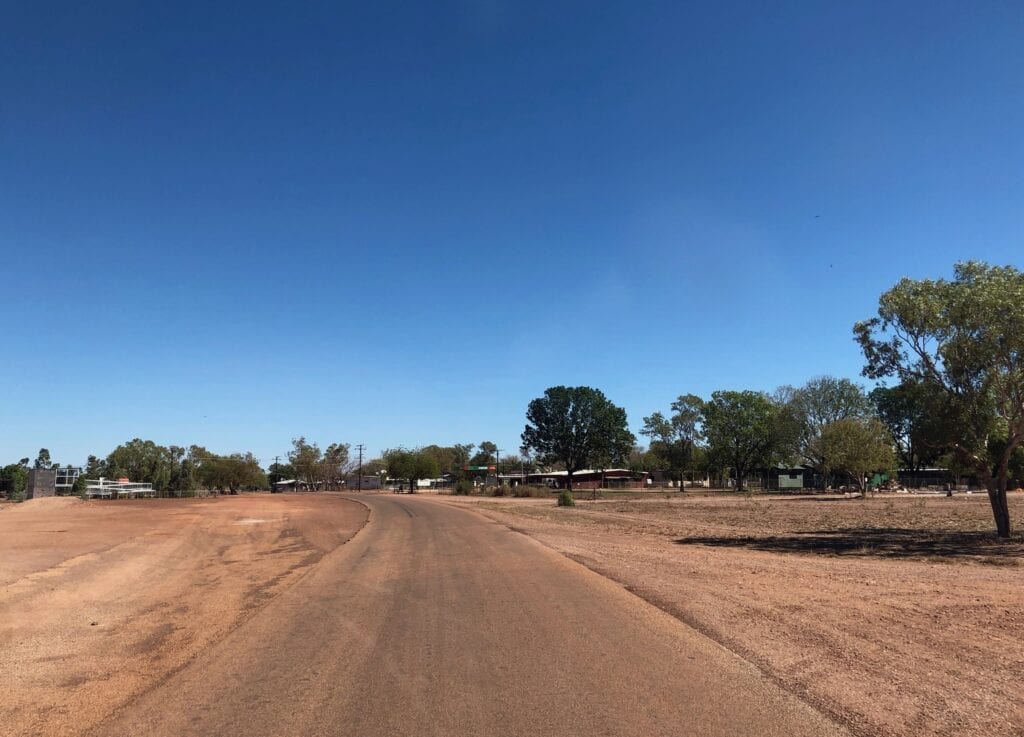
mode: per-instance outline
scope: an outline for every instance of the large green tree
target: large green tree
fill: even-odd
[[[902,383],[919,385],[927,398],[936,439],[971,467],[987,487],[998,536],[1005,538],[1010,535],[1010,518],[1006,493],[1009,464],[1024,437],[1024,273],[1011,266],[999,267],[977,262],[957,263],[953,279],[915,280],[904,278],[880,297],[878,315],[853,327],[866,359],[864,374],[872,379],[895,378]]]
[[[441,473],[437,459],[432,453],[421,448],[410,450],[401,448],[384,451],[384,457],[387,463],[388,477],[408,480],[410,493],[415,493],[419,480],[435,478]]]
[[[779,457],[786,442],[787,433],[780,405],[762,392],[750,391],[716,391],[703,408],[703,427],[708,446],[709,462],[720,468],[729,468],[735,471],[738,489],[744,489],[747,474],[753,469],[767,467]]]
[[[878,418],[845,417],[825,425],[815,442],[820,448],[817,452],[824,462],[826,471],[842,472],[854,478],[864,497],[867,490],[867,474],[874,472],[893,472],[897,461],[891,432]]]
[[[668,418],[659,411],[643,419],[643,427],[639,432],[651,439],[649,451],[657,457],[670,478],[681,482],[686,472],[693,469],[694,452],[697,444],[703,437],[701,425],[703,415],[704,401],[695,394],[680,395],[671,405]]]
[[[151,483],[156,491],[162,493],[167,491],[174,476],[176,463],[174,455],[171,450],[152,441],[137,438],[117,446],[108,456],[103,466],[107,474],[112,478],[125,477],[134,482]]]
[[[567,471],[567,486],[571,490],[573,473],[591,467],[609,467],[613,465],[624,464],[634,446],[635,438],[629,430],[625,410],[611,403],[600,390],[585,386],[575,387],[556,386],[546,390],[543,396],[531,401],[527,410],[527,424],[521,437],[524,449],[535,453],[542,464],[562,463]]]

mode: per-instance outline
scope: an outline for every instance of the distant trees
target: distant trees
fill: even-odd
[[[323,478],[326,488],[334,490],[340,489],[351,466],[349,453],[350,445],[346,443],[331,443],[324,452],[323,463]]]
[[[707,402],[694,395],[680,396],[672,405],[673,413],[667,418],[658,411],[644,418],[643,434],[651,438],[650,449],[635,449],[631,456],[631,467],[641,470],[663,469],[672,480],[680,479],[683,472],[700,469],[709,471],[726,470],[734,474],[739,488],[744,489],[749,474],[754,471],[764,472],[776,465],[792,466],[798,464],[811,467],[819,473],[824,488],[831,473],[857,475],[866,458],[871,471],[890,471],[897,465],[891,458],[894,444],[887,426],[875,423],[875,404],[860,386],[847,379],[822,376],[810,380],[802,387],[783,386],[773,393],[725,390],[715,391]],[[870,452],[854,458],[844,441],[860,430],[886,447],[871,444]]]
[[[404,479],[408,482],[410,493],[415,493],[419,479],[436,478],[440,473],[440,467],[434,454],[422,448],[410,450],[401,448],[384,451],[384,458],[387,464],[387,470],[389,478]]]
[[[670,406],[671,413],[667,418],[659,411],[643,418],[643,427],[639,433],[650,438],[649,452],[657,458],[661,467],[666,470],[670,479],[681,482],[686,472],[693,469],[695,450],[703,436],[702,429],[705,405],[702,399],[692,394],[680,395]]]
[[[310,443],[302,436],[292,440],[292,449],[288,454],[289,463],[299,480],[307,484],[314,489],[339,489],[345,477],[351,469],[351,465],[349,453],[351,445],[343,443],[333,443],[327,447],[326,451],[322,451],[317,443]]]
[[[83,472],[83,478],[127,478],[135,482],[150,483],[158,494],[173,496],[191,496],[199,488],[235,493],[239,491],[265,489],[268,485],[267,478],[257,460],[249,453],[218,455],[197,444],[186,448],[177,445],[163,446],[152,441],[136,438],[117,446],[104,460],[90,454]]]
[[[783,422],[791,422],[792,452],[804,463],[813,468],[821,475],[821,488],[827,487],[830,470],[839,468],[827,455],[828,445],[821,442],[823,433],[831,424],[848,419],[865,419],[873,416],[874,408],[864,389],[848,379],[823,376],[812,379],[796,390],[785,386],[778,396],[783,402]]]
[[[748,472],[753,469],[766,467],[773,463],[783,446],[783,417],[778,404],[762,392],[748,391],[715,391],[703,409],[703,425],[708,444],[709,455],[712,463],[735,470],[738,489],[743,490]]]
[[[853,417],[841,418],[825,425],[815,442],[820,448],[818,454],[823,460],[825,471],[839,471],[854,477],[863,497],[867,491],[867,474],[878,471],[892,472],[896,470],[897,459],[891,434],[884,424],[876,418]]]
[[[237,453],[225,455],[219,455],[211,453],[201,446],[191,446],[187,462],[195,468],[195,477],[202,488],[235,494],[241,491],[248,491],[266,489],[269,485],[267,476],[251,453]]]
[[[41,448],[33,464],[33,469],[41,470],[50,469],[54,464],[52,463],[49,450],[45,448]]]
[[[498,451],[498,446],[491,441],[484,440],[479,444],[477,453],[473,455],[469,462],[470,465],[494,465],[496,462],[496,455]]]
[[[930,463],[936,462],[941,454],[941,440],[930,436],[934,433],[927,406],[927,389],[919,383],[902,383],[892,387],[879,386],[870,392],[869,397],[874,406],[876,414],[889,430],[897,446],[902,468],[916,470]]]
[[[124,477],[136,482],[151,483],[157,492],[170,492],[171,481],[176,477],[176,467],[181,461],[182,454],[152,441],[136,438],[116,447],[106,458],[101,475],[111,478]]]
[[[633,448],[635,437],[628,429],[626,411],[611,403],[600,390],[584,386],[574,387],[556,386],[546,390],[543,396],[530,402],[527,411],[527,424],[521,436],[524,450],[533,451],[541,463],[562,463],[567,471],[567,488],[572,489],[572,477],[575,472],[590,467],[600,468],[624,463]]]
[[[315,489],[319,481],[320,469],[322,459],[322,453],[317,443],[309,443],[303,435],[292,440],[292,449],[288,453],[289,464],[294,468],[298,480],[303,481]]]
[[[978,262],[957,263],[952,280],[914,280],[906,278],[881,295],[877,316],[854,325],[854,334],[865,355],[864,375],[874,379],[893,378],[921,393],[916,397],[926,408],[932,445],[951,450],[963,464],[970,466],[987,487],[998,536],[1006,539],[1011,531],[1006,491],[1010,464],[1024,437],[1024,274],[1011,266],[997,267]]]
[[[422,447],[420,451],[430,456],[436,461],[440,474],[448,473],[454,478],[461,478],[464,474],[463,467],[471,463],[472,444],[457,444],[450,446],[440,446],[435,444]]]
[[[28,469],[28,459],[24,458],[18,464],[10,464],[0,468],[0,491],[2,491],[8,500],[15,501],[19,501],[23,499],[27,485]]]

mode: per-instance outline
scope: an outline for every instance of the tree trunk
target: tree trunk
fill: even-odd
[[[572,484],[573,470],[567,470],[567,488],[571,493],[573,486],[572,488]]]
[[[992,507],[997,530],[997,536],[1002,539],[1010,538],[1010,520],[1005,482],[1001,485],[998,479],[992,477],[987,484],[990,503]]]
[[[1007,495],[1008,467],[1010,458],[1019,443],[1019,437],[1010,439],[1000,458],[995,474],[988,479],[987,487],[997,529],[997,536],[1002,539],[1009,538],[1011,529]]]

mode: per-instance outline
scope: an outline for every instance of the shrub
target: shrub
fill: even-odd
[[[455,495],[468,496],[473,492],[473,483],[467,479],[460,479],[455,484],[454,493]]]
[[[508,487],[500,484],[489,488],[489,495],[495,497],[503,497],[507,495],[508,491]]]
[[[575,506],[575,501],[572,494],[569,490],[563,489],[560,493],[557,500],[557,506]]]

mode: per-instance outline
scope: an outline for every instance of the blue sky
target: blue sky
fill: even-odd
[[[135,436],[224,452],[251,450],[264,460],[286,452],[293,437],[367,444],[371,454],[389,446],[493,440],[510,452],[518,448],[527,402],[554,384],[595,385],[628,411],[632,426],[682,393],[799,384],[820,373],[857,377],[862,364],[850,326],[873,313],[879,294],[903,276],[938,278],[969,257],[1024,267],[1024,7],[1019,2],[783,3],[533,3],[463,0],[431,3],[103,3],[7,4],[0,12],[0,323],[6,335],[0,369],[0,463],[49,447],[57,461],[80,462]]]

